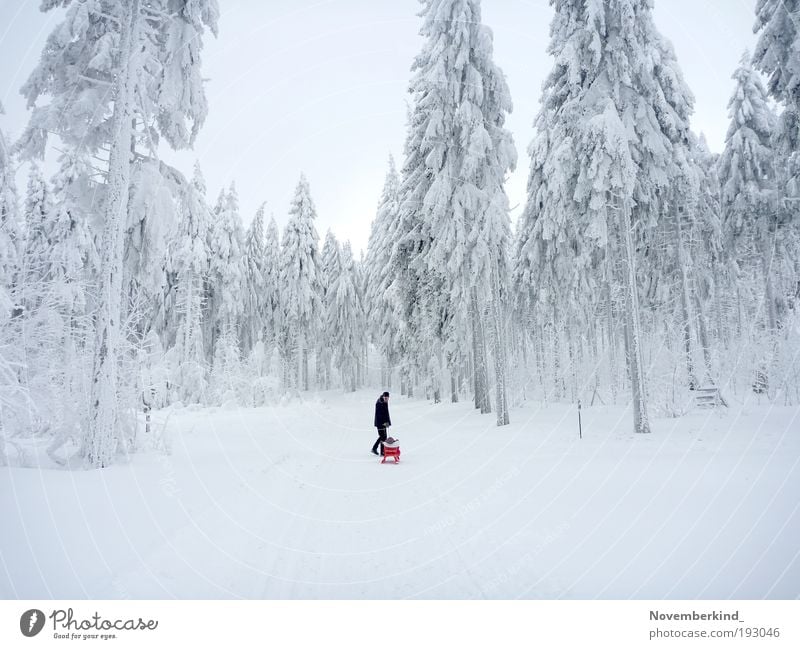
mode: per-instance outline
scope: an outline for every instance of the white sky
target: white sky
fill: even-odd
[[[330,227],[340,240],[350,240],[356,251],[366,246],[390,151],[401,166],[411,64],[421,45],[418,0],[219,0],[221,14],[219,39],[207,35],[203,57],[204,75],[208,80],[209,117],[193,151],[163,157],[190,175],[194,158],[199,158],[213,203],[221,186],[236,180],[245,225],[264,200],[282,229],[301,170],[307,175],[318,213],[317,229],[322,239]],[[755,0],[655,0],[656,27],[672,42],[685,77],[696,98],[693,128],[706,134],[712,150],[721,150],[728,121],[726,107],[732,88],[731,76],[745,48],[752,49]],[[506,186],[515,219],[524,202],[528,163],[527,151],[543,79],[553,64],[546,52],[552,10],[547,0],[482,0],[483,22],[494,30],[495,59],[507,75],[515,110],[508,120],[519,154],[519,166]],[[0,117],[0,127],[14,140],[28,119],[19,89],[36,63],[45,39],[62,12],[39,13],[39,0],[0,0],[0,96],[8,114]]]

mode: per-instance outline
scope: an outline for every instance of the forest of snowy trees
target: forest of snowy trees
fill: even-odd
[[[43,0],[42,10],[63,12],[22,92],[30,109],[29,124],[16,143],[0,137],[0,463],[25,463],[21,438],[47,438],[50,456],[60,464],[106,467],[119,455],[160,444],[143,422],[151,409],[178,405],[253,407],[299,397],[310,390],[355,390],[367,384],[438,402],[467,400],[505,426],[522,400],[631,404],[635,431],[648,433],[650,416],[680,416],[692,406],[694,389],[713,387],[731,396],[753,391],[765,399],[800,404],[800,213],[800,2],[758,0],[755,19],[759,42],[732,73],[728,136],[718,156],[690,126],[694,100],[671,47],[654,26],[651,0],[551,0],[553,16],[546,52],[552,59],[527,157],[519,157],[505,122],[513,103],[502,70],[493,60],[493,32],[481,22],[480,0],[423,0],[420,53],[413,62],[406,144],[399,166],[391,157],[365,255],[355,255],[349,243],[316,232],[312,182],[300,176],[283,233],[262,205],[245,230],[235,185],[223,188],[212,205],[199,164],[187,175],[159,160],[160,148],[190,149],[207,113],[201,66],[202,39],[217,34],[217,0]],[[526,206],[513,229],[503,182],[517,164],[530,164]],[[58,155],[58,170],[49,179],[43,171],[44,154]],[[29,164],[27,187],[16,187],[17,167]]]

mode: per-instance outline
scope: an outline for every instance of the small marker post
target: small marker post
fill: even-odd
[[[579,439],[582,439],[582,434],[581,413],[581,402],[579,398],[578,401],[578,410],[579,432]]]

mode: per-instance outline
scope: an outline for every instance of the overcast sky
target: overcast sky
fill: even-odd
[[[219,0],[221,15],[218,40],[207,34],[203,58],[204,76],[208,78],[209,116],[193,151],[163,157],[190,175],[194,158],[200,159],[212,203],[221,186],[235,180],[239,191],[244,223],[248,224],[259,204],[265,201],[281,227],[286,223],[288,206],[301,171],[307,175],[318,213],[317,229],[321,238],[330,227],[341,241],[350,239],[356,251],[365,247],[391,152],[401,166],[411,62],[421,46],[418,0]],[[672,42],[685,77],[696,98],[693,128],[706,134],[712,150],[721,150],[728,121],[726,105],[732,90],[731,76],[745,48],[753,49],[754,0],[655,0],[656,27]],[[552,10],[547,0],[482,0],[483,21],[494,31],[495,59],[507,76],[515,109],[508,122],[519,152],[519,166],[506,185],[515,219],[524,203],[528,163],[527,152],[543,80],[553,64],[546,52]],[[59,9],[43,15],[38,10],[39,0],[0,0],[0,96],[8,114],[0,117],[0,127],[14,140],[28,119],[19,89],[37,62],[45,38],[62,14]]]

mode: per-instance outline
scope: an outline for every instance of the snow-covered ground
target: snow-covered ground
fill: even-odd
[[[578,439],[577,410],[567,405],[530,404],[512,411],[512,425],[498,430],[493,415],[481,416],[467,403],[438,405],[397,396],[391,400],[392,434],[401,439],[401,464],[382,464],[368,451],[375,437],[371,424],[376,390],[352,394],[322,393],[295,404],[246,410],[172,409],[155,415],[168,429],[172,453],[138,453],[130,463],[99,471],[0,468],[0,598],[795,598],[800,596],[800,409],[747,403],[716,411],[695,411],[680,419],[656,419],[650,436],[634,436],[629,410],[603,406],[583,409],[583,440]]]

